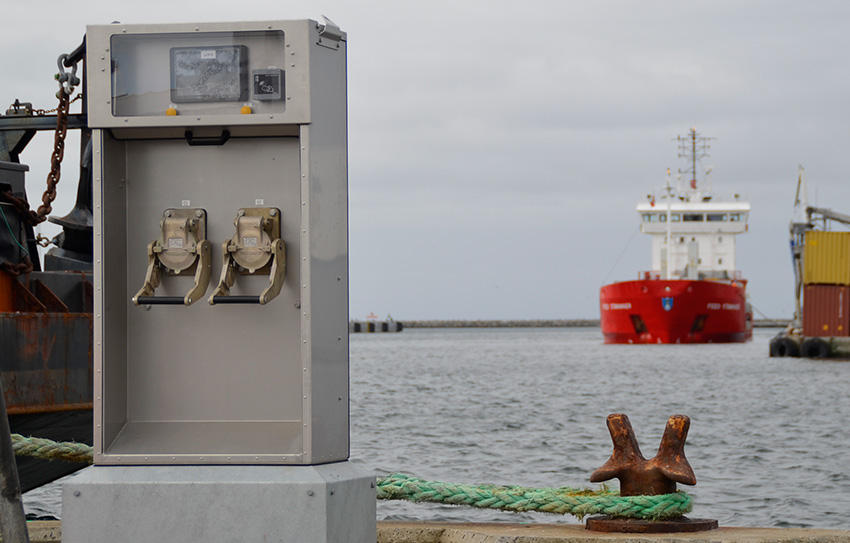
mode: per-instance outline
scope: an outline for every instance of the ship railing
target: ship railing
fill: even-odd
[[[700,276],[704,279],[726,280],[737,281],[743,279],[742,271],[738,270],[731,270],[733,271],[719,272],[715,272],[717,275],[710,273],[701,273]],[[655,270],[651,270],[647,271],[638,271],[638,280],[662,280],[662,275],[661,271]],[[682,279],[681,272],[677,272],[673,278],[676,279]]]
[[[640,271],[638,274],[638,280],[661,280],[661,271],[651,270],[649,271]]]

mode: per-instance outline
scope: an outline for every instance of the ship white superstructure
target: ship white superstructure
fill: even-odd
[[[738,200],[723,202],[710,201],[711,196],[701,195],[700,201],[694,201],[685,193],[678,197],[674,195],[669,205],[666,201],[641,203],[635,208],[641,216],[641,233],[652,235],[652,269],[665,276],[669,258],[670,278],[685,278],[694,279],[703,278],[734,279],[740,277],[736,265],[736,235],[747,232],[750,203]],[[670,218],[668,249],[668,214]]]

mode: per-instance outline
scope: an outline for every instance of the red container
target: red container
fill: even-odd
[[[850,336],[850,287],[842,285],[811,284],[804,287],[803,310],[803,336],[823,337],[838,336]]]

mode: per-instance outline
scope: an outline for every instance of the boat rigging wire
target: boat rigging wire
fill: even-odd
[[[8,221],[4,210],[2,205],[0,205],[0,215],[2,215],[3,220],[11,236],[11,238],[18,247],[23,251],[25,256],[29,257],[29,253],[25,247],[19,242],[17,237],[15,233],[12,229]]]
[[[750,302],[750,307],[756,312],[764,319],[768,320],[772,320],[767,316],[757,308],[751,303]]]
[[[639,224],[628,241],[615,261],[611,268],[602,281],[600,285],[605,285],[609,277],[613,272],[617,265],[636,236],[640,230],[640,226]]]

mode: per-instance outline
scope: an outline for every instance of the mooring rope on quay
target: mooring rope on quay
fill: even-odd
[[[381,500],[403,500],[419,503],[432,503],[450,505],[464,505],[476,508],[494,509],[515,512],[529,512],[533,511],[563,515],[570,514],[581,520],[584,516],[600,514],[621,518],[660,520],[680,517],[693,509],[692,497],[683,492],[649,496],[621,496],[619,492],[604,488],[599,490],[564,487],[556,488],[533,488],[509,485],[477,484],[460,484],[427,480],[399,473],[394,473],[384,477],[377,477],[377,498]],[[75,442],[58,442],[43,438],[25,437],[19,434],[12,434],[13,449],[16,455],[92,464],[92,446]]]
[[[604,487],[600,490],[584,490],[568,488],[532,488],[481,484],[471,485],[430,481],[407,475],[396,473],[385,477],[377,477],[377,498],[384,500],[400,499],[409,501],[468,506],[517,512],[534,511],[581,517],[600,514],[605,516],[589,516],[587,526],[571,524],[427,522],[378,521],[377,543],[528,543],[850,543],[850,531],[842,530],[782,528],[724,528],[700,534],[686,527],[692,520],[682,515],[692,510],[692,498],[681,490],[670,494],[623,496]],[[93,447],[77,442],[58,442],[12,434],[13,449],[17,455],[92,464]],[[30,543],[55,543],[62,540],[62,521],[28,521]],[[604,528],[600,523],[632,523],[628,529]],[[648,527],[654,524],[667,526],[657,530]],[[592,521],[598,523],[596,527],[589,526]]]
[[[683,492],[649,496],[621,496],[619,492],[604,488],[599,490],[564,487],[556,488],[534,488],[485,484],[460,484],[432,481],[397,473],[378,478],[378,499],[391,500],[395,499],[442,504],[459,505],[516,512],[542,512],[562,515],[571,514],[580,520],[586,516],[600,514],[621,518],[657,520],[677,518],[691,511],[693,506],[691,497]]]

